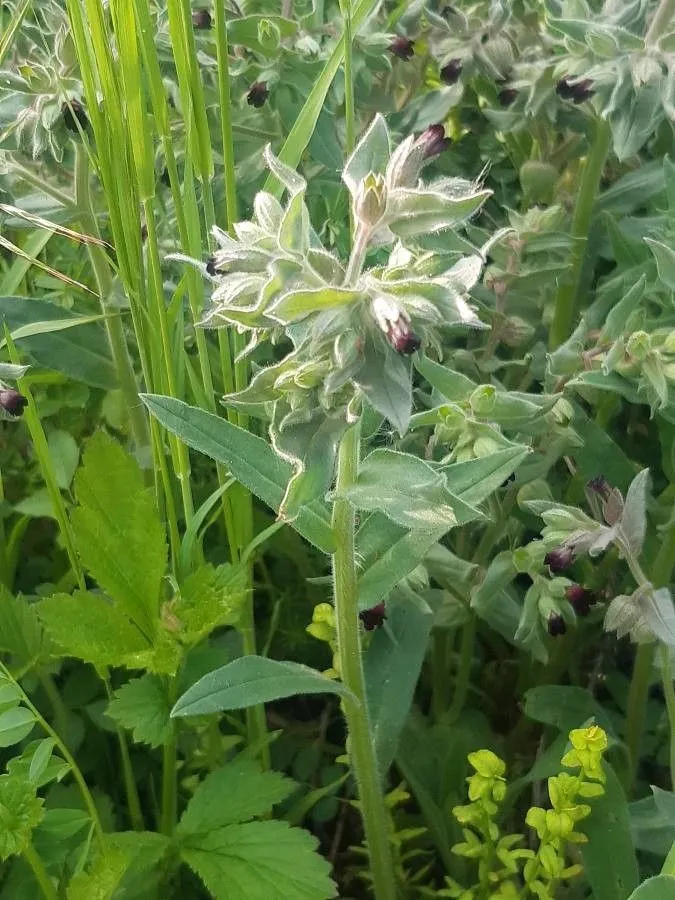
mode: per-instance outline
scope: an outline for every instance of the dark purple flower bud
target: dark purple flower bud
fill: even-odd
[[[141,239],[144,243],[148,236],[148,231],[147,224],[143,223],[141,226]]]
[[[17,418],[21,416],[24,409],[28,402],[24,396],[14,389],[8,388],[0,389],[0,408],[13,417]]]
[[[551,613],[548,618],[547,627],[549,635],[553,637],[564,635],[567,629],[566,624],[562,616],[556,613]]]
[[[389,51],[391,54],[404,61],[408,61],[414,54],[414,40],[402,36],[398,36],[394,38],[389,47]]]
[[[608,499],[612,490],[611,486],[607,480],[603,475],[598,475],[589,481],[587,486],[591,491],[599,496],[604,500]]]
[[[215,258],[216,257],[210,256],[206,263],[206,270],[209,275],[216,276]]]
[[[573,102],[579,104],[589,99],[594,95],[593,82],[589,79],[585,79],[573,86],[574,89]]]
[[[205,8],[203,8],[192,11],[192,20],[193,26],[197,29],[210,29],[212,24],[212,18],[209,10]]]
[[[589,78],[578,82],[571,82],[566,76],[556,84],[556,93],[563,99],[570,100],[577,104],[583,102],[591,97],[595,92],[593,89],[593,83]]]
[[[389,340],[394,349],[403,355],[410,355],[418,350],[421,345],[421,341],[418,336],[408,329],[406,334],[394,334],[388,335]]]
[[[81,102],[74,98],[67,102],[62,103],[61,111],[64,123],[67,129],[74,133],[79,133],[78,122],[83,131],[88,127],[89,121]]]
[[[160,177],[161,183],[168,187],[170,186],[170,177],[169,173],[168,168],[165,167]]]
[[[416,142],[417,145],[423,148],[424,159],[429,159],[439,155],[450,147],[451,143],[451,139],[446,137],[444,126],[440,124],[430,126],[418,136]]]
[[[409,317],[406,311],[395,303],[383,297],[377,296],[372,303],[372,310],[375,318],[390,345],[398,352],[404,355],[409,355],[419,349],[421,342],[418,336],[412,330]]]
[[[547,553],[544,559],[544,563],[548,566],[552,573],[559,573],[564,571],[571,565],[574,560],[575,555],[573,549],[562,544],[560,547],[555,548]]]
[[[266,82],[259,81],[252,84],[247,94],[247,101],[250,106],[257,108],[261,108],[267,100],[269,93]]]
[[[505,88],[500,91],[498,95],[498,101],[502,107],[508,107],[514,103],[518,95],[518,91],[514,88]]]
[[[462,71],[462,62],[458,57],[450,60],[447,64],[440,69],[440,78],[446,85],[453,85],[458,81]]]
[[[362,623],[366,631],[371,631],[382,626],[386,617],[386,609],[384,601],[373,607],[359,612],[359,618]]]
[[[595,604],[596,599],[592,592],[589,591],[577,584],[573,584],[566,588],[565,595],[573,608],[577,616],[584,617],[588,615],[590,611],[590,606]]]

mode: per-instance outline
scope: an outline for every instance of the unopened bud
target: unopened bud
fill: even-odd
[[[444,151],[448,149],[451,144],[450,138],[446,137],[443,125],[437,124],[429,127],[419,135],[415,143],[414,148],[420,147],[424,159],[429,159],[439,155]]]
[[[555,548],[547,553],[543,561],[553,573],[559,573],[565,571],[573,563],[575,556],[574,551],[569,547],[564,544],[559,547]]]
[[[204,8],[192,11],[192,20],[193,26],[197,29],[203,30],[210,29],[212,24],[212,18],[208,9]]]
[[[7,388],[5,389],[0,389],[0,408],[6,413],[15,418],[20,417],[28,401],[24,396],[14,389]]]
[[[452,59],[440,69],[440,78],[446,85],[454,85],[458,80],[462,71],[462,61],[458,58]]]
[[[74,98],[67,102],[62,103],[61,111],[64,123],[67,129],[74,133],[79,133],[78,124],[82,130],[86,130],[89,124],[88,118],[81,102]]]
[[[381,219],[386,209],[387,195],[385,180],[381,174],[376,174],[371,172],[360,183],[355,201],[355,216],[358,222],[370,228],[374,227]]]
[[[594,594],[576,583],[567,587],[565,591],[566,598],[573,608],[577,616],[584,617],[588,615],[590,611],[590,607],[597,602]]]
[[[257,108],[261,108],[267,100],[269,93],[266,82],[259,81],[252,84],[247,94],[247,101],[250,106]]]
[[[644,361],[651,350],[651,342],[650,335],[644,331],[637,331],[632,334],[628,340],[626,347],[627,352],[635,359],[640,361]]]

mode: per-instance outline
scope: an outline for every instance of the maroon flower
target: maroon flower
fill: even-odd
[[[192,22],[194,27],[201,30],[210,29],[212,24],[212,18],[209,10],[205,8],[203,8],[192,11]]]
[[[207,273],[213,276],[216,276],[215,258],[212,256],[207,259],[206,265],[206,269]]]
[[[359,618],[362,623],[366,631],[371,631],[382,626],[386,617],[386,609],[384,601],[373,607],[359,612]]]
[[[252,84],[247,94],[247,101],[250,106],[257,108],[261,108],[267,100],[269,93],[266,82],[259,81]]]
[[[436,124],[429,127],[419,135],[416,141],[417,145],[423,148],[424,154],[424,159],[429,159],[439,155],[450,147],[451,143],[451,139],[445,136],[445,130],[443,125]]]
[[[62,104],[61,111],[64,123],[67,129],[74,133],[79,133],[78,124],[84,130],[88,127],[89,121],[83,106],[81,102],[76,99],[72,99]]]
[[[447,64],[440,69],[440,77],[443,82],[448,85],[454,85],[458,80],[462,71],[462,62],[458,57],[450,60]]]
[[[390,345],[398,352],[404,355],[409,355],[419,349],[421,342],[418,336],[413,332],[407,312],[396,304],[383,297],[377,296],[372,303],[372,310],[375,318]]]
[[[565,596],[572,606],[576,614],[581,617],[587,616],[590,611],[590,607],[597,602],[594,594],[576,583],[566,588],[565,592]]]
[[[559,547],[555,548],[547,553],[544,559],[544,563],[549,566],[552,573],[559,573],[565,571],[573,563],[575,556],[574,551],[569,547],[562,545]]]
[[[514,103],[518,95],[518,91],[515,88],[511,87],[509,88],[505,88],[500,91],[498,95],[498,101],[502,107],[508,107]]]
[[[21,416],[24,409],[28,402],[24,396],[14,389],[8,388],[0,389],[0,408],[13,417],[17,418]]]
[[[602,475],[599,475],[589,481],[587,486],[591,491],[599,496],[604,500],[608,499],[612,490],[610,485],[606,478]]]
[[[404,61],[408,61],[414,54],[414,40],[402,36],[398,36],[394,38],[389,47],[389,51],[391,54]]]
[[[566,77],[556,83],[556,93],[563,99],[570,100],[576,104],[582,103],[590,98],[595,92],[593,88],[593,83],[590,79],[586,79],[576,82],[572,82]]]
[[[564,635],[567,629],[566,624],[562,616],[556,613],[551,613],[548,618],[547,627],[549,635],[553,637]]]

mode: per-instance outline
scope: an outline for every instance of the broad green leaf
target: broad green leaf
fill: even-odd
[[[626,539],[631,550],[637,558],[641,554],[646,532],[646,509],[650,475],[649,469],[643,469],[635,477],[631,483],[626,494],[624,508],[620,524],[621,530]]]
[[[171,712],[171,716],[187,716],[208,714],[225,710],[240,709],[298,694],[336,693],[342,696],[352,696],[347,688],[340,683],[329,679],[313,669],[295,662],[274,660],[257,656],[242,656],[228,664],[207,674],[185,692],[179,699]]]
[[[173,398],[147,394],[142,397],[144,403],[161,424],[189,446],[225,465],[242,484],[274,510],[278,511],[287,484],[292,474],[292,467],[277,456],[265,441],[213,414],[191,406]],[[295,529],[323,552],[331,553],[334,545],[328,510],[324,503],[315,502],[301,509],[292,524]]]
[[[452,527],[481,517],[481,513],[469,506],[449,491],[443,474],[422,460],[412,455],[379,448],[368,455],[361,465],[356,482],[341,493],[358,509],[381,512],[404,528],[419,529],[429,532],[443,527],[447,530]]]
[[[384,355],[369,341],[364,352],[365,361],[354,380],[373,408],[387,419],[397,430],[402,435],[407,431],[412,409],[412,389],[410,360],[395,352],[389,345],[385,346]]]
[[[75,477],[75,493],[78,505],[70,514],[77,547],[85,567],[150,641],[156,631],[159,611],[160,586],[166,570],[167,554],[164,530],[157,511],[152,491],[146,487],[136,461],[117,443],[99,430],[90,440],[84,452],[83,463]]]
[[[117,376],[110,357],[104,329],[95,322],[51,333],[43,333],[23,338],[21,345],[37,365],[58,371],[78,381],[107,390],[115,388],[117,384]],[[2,296],[0,300],[0,320],[4,320],[11,331],[39,322],[43,323],[78,319],[79,317],[56,305],[33,298]]]
[[[298,23],[292,20],[278,15],[250,15],[246,16],[228,18],[227,25],[228,39],[231,46],[241,45],[256,53],[267,56],[272,48],[263,42],[261,44],[261,27],[271,26],[277,33],[279,38],[286,39],[295,35],[298,29]]]
[[[606,731],[611,735],[615,732],[611,717],[606,714],[603,708],[588,691],[579,687],[564,685],[539,685],[525,692],[524,712],[531,719],[554,727],[565,734],[569,734],[570,730],[582,727],[591,717]]]
[[[330,866],[315,850],[318,841],[310,834],[280,821],[265,821],[226,826],[200,835],[193,835],[181,845],[181,857],[199,876],[215,900],[308,900],[327,900],[336,896],[335,887],[329,876]]]
[[[433,233],[454,227],[476,212],[491,195],[489,190],[467,190],[463,196],[429,190],[402,189],[398,188],[392,194],[387,204],[387,223],[392,232],[400,237],[407,238]]]
[[[124,729],[132,731],[134,741],[138,743],[146,743],[153,747],[157,747],[165,743],[170,737],[173,730],[170,718],[170,704],[166,690],[157,676],[145,675],[140,678],[133,679],[115,691],[113,698],[109,704],[106,713]]]
[[[485,621],[513,645],[521,614],[521,606],[507,589],[517,575],[510,551],[505,551],[496,555],[489,564],[482,583],[471,592],[471,607],[479,617]]]
[[[364,668],[371,732],[371,739],[374,744],[380,776],[384,777],[395,756],[400,735],[407,718],[424,658],[434,617],[431,609],[420,596],[396,595],[387,603],[387,628],[377,629],[364,657]]]
[[[47,632],[61,654],[76,657],[99,667],[125,665],[131,667],[138,664],[139,655],[151,651],[151,643],[129,619],[124,612],[101,595],[84,591],[71,595],[57,594],[43,600],[37,606],[38,614]]]
[[[675,251],[670,247],[663,243],[652,238],[645,237],[644,239],[650,248],[655,258],[659,276],[663,284],[671,291],[675,290]]]
[[[342,177],[352,196],[355,197],[360,183],[368,174],[384,174],[390,155],[390,142],[389,131],[385,120],[381,114],[377,114],[368,128],[358,142],[353,152],[344,166]]]
[[[603,796],[592,799],[591,814],[583,823],[581,829],[588,837],[588,843],[581,845],[584,869],[594,900],[626,900],[638,884],[638,868],[631,837],[627,801],[620,783],[612,768],[605,764],[604,769],[606,776]]]
[[[662,874],[649,878],[645,881],[634,891],[630,895],[629,900],[675,900],[675,876],[668,874]]]
[[[87,813],[82,810],[65,808],[46,809],[42,822],[36,829],[37,835],[42,838],[47,835],[59,841],[65,841],[79,832],[84,828],[91,826],[91,820]]]
[[[254,818],[264,816],[271,811],[272,807],[289,797],[296,787],[293,781],[274,771],[262,771],[254,762],[244,759],[236,759],[208,775],[200,783],[181,817],[177,832],[181,839],[193,834],[200,834],[229,825],[246,822]]]
[[[0,820],[4,823],[0,833],[0,859],[5,860],[14,855],[20,854],[30,842],[33,829],[38,825],[43,816],[43,801],[36,796],[35,789],[27,780],[13,775],[0,775]]]
[[[30,710],[23,706],[16,706],[0,713],[0,747],[10,747],[20,742],[29,735],[36,723],[35,716]]]

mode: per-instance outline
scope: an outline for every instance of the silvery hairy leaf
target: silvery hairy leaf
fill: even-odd
[[[616,631],[618,639],[630,633],[631,639],[639,643],[651,641],[655,639],[670,647],[675,647],[675,610],[672,597],[668,588],[655,589],[649,584],[639,588],[631,595],[619,595],[612,600],[607,609],[604,625],[605,631]]]
[[[621,533],[633,555],[638,556],[641,552],[644,541],[646,529],[646,508],[649,479],[649,469],[644,469],[636,475],[628,489],[624,503],[624,508],[620,523]]]
[[[384,174],[390,155],[390,140],[388,128],[384,119],[381,114],[377,114],[371,124],[358,143],[352,154],[347,161],[343,171],[342,177],[350,192],[352,199],[356,198],[361,182],[370,174]]]
[[[27,365],[22,365],[7,363],[0,363],[0,379],[4,379],[15,380],[24,376],[31,366]]]

